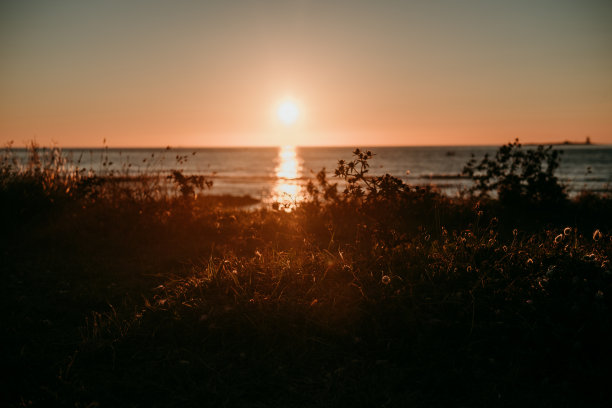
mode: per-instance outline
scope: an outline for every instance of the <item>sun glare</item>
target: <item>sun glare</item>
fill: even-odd
[[[284,208],[290,210],[300,198],[301,188],[299,179],[302,175],[302,161],[298,156],[295,146],[281,146],[279,150],[277,161],[277,166],[275,170],[277,179],[272,196],[272,201],[283,205]]]
[[[300,113],[299,109],[297,105],[294,101],[290,100],[283,100],[279,105],[277,109],[277,116],[280,121],[286,125],[290,125],[296,122],[298,118]]]

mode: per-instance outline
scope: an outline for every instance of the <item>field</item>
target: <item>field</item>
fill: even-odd
[[[479,189],[451,199],[430,186],[409,186],[391,177],[367,177],[369,152],[359,152],[341,162],[332,181],[321,173],[304,201],[292,208],[243,209],[249,198],[216,197],[203,178],[190,178],[179,172],[172,177],[175,193],[161,192],[159,178],[134,179],[129,182],[66,169],[58,151],[43,157],[33,148],[28,166],[16,167],[8,150],[0,167],[0,195],[2,299],[2,358],[5,375],[0,396],[3,406],[137,407],[234,406],[248,407],[339,406],[464,406],[606,406],[612,397],[609,385],[612,337],[611,196],[585,193],[569,200],[554,178],[556,158],[550,150],[540,149],[540,156],[521,155],[519,144],[503,146],[494,161],[467,166]],[[523,173],[509,174],[503,163],[518,163]]]

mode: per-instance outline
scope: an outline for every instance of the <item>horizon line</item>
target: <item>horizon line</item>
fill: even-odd
[[[298,148],[343,148],[360,149],[365,148],[369,149],[380,148],[413,147],[496,147],[513,142],[507,142],[502,144],[497,143],[489,144],[435,144],[430,145],[420,144],[401,144],[395,145],[391,144],[371,145],[309,145],[289,144],[267,145],[202,145],[198,146],[192,145],[178,145],[174,146],[170,145],[148,145],[136,146],[132,145],[120,146],[105,145],[97,146],[86,145],[60,146],[58,143],[50,146],[44,146],[38,145],[38,148],[43,149],[59,148],[63,150],[68,149],[128,149],[132,150],[139,149],[160,149],[164,150],[181,149],[242,149],[246,148],[253,149],[262,149],[277,148],[285,146],[292,146]],[[554,142],[550,143],[528,142],[518,142],[522,145],[527,146],[600,146],[598,147],[612,146],[612,143],[598,143],[592,142],[589,144],[582,142]],[[15,149],[26,149],[30,146],[26,143],[21,148],[11,144],[10,148]]]

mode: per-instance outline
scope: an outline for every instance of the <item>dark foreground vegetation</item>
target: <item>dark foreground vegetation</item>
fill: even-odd
[[[150,179],[124,183],[65,168],[58,151],[43,159],[33,150],[29,165],[17,168],[7,151],[0,172],[2,366],[5,377],[0,389],[1,406],[142,407],[239,406],[243,407],[344,406],[488,407],[493,406],[608,406],[612,396],[609,384],[612,356],[611,197],[586,193],[569,200],[553,175],[558,158],[551,150],[522,151],[519,144],[504,146],[496,157],[471,162],[464,171],[475,179],[475,190],[461,198],[448,198],[431,187],[411,187],[392,177],[366,177],[370,152],[356,151],[353,159],[340,162],[333,181],[320,172],[316,183],[310,185],[308,198],[289,212],[279,209],[242,210],[235,206],[244,202],[195,195],[208,187],[206,179],[172,173],[175,193],[162,193]]]

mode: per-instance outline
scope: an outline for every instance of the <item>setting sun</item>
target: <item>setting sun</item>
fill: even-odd
[[[291,100],[284,100],[278,105],[277,112],[277,117],[283,124],[288,125],[295,123],[298,118],[300,114],[300,110],[295,102]]]

